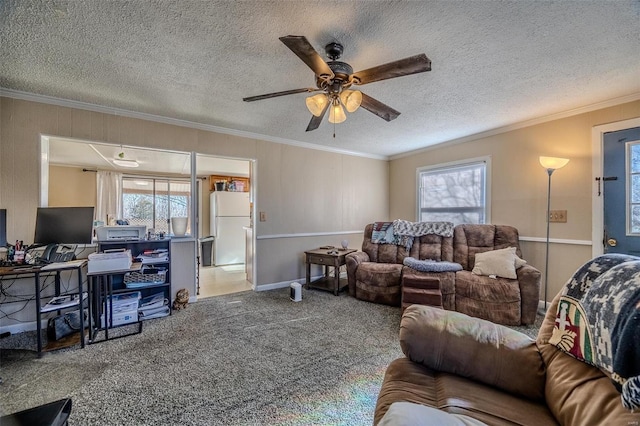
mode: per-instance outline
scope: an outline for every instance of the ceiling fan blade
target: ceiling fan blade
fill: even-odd
[[[410,57],[357,72],[352,75],[355,79],[354,83],[360,85],[382,80],[429,71],[431,70],[431,62],[424,53]]]
[[[362,94],[362,102],[360,106],[362,107],[383,119],[389,122],[389,121],[393,120],[399,116],[401,113],[383,103],[363,93]]]
[[[243,101],[249,102],[266,99],[276,97],[294,94],[307,92],[307,93],[316,91],[321,90],[316,88],[302,88],[300,89],[296,89],[266,94],[254,96],[243,98]]]
[[[322,121],[330,104],[330,102],[325,105],[325,106],[320,115],[318,116],[313,115],[310,121],[306,130],[307,131],[311,131],[317,129]]]
[[[334,74],[325,61],[320,56],[317,52],[304,36],[294,36],[291,35],[278,38],[303,61],[308,67],[312,69],[317,76],[326,75],[332,78]]]

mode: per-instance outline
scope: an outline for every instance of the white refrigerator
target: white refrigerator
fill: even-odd
[[[214,236],[213,263],[215,265],[241,264],[245,262],[245,232],[243,227],[250,227],[250,201],[248,192],[238,192],[216,191],[211,193],[210,197],[211,221],[210,225],[211,235]]]

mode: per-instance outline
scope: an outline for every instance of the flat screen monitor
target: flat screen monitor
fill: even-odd
[[[6,209],[0,209],[0,247],[5,247],[7,246],[6,225]]]
[[[39,245],[68,244],[88,244],[92,242],[94,211],[94,207],[39,207],[37,210],[34,244]]]

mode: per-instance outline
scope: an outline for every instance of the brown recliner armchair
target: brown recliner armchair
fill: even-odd
[[[402,264],[405,257],[411,257],[421,260],[451,261],[453,257],[453,246],[451,237],[444,237],[437,235],[424,235],[415,239],[409,251],[405,247],[392,244],[378,244],[372,243],[373,224],[368,224],[365,228],[362,250],[351,254],[347,255],[346,260],[349,294],[359,299],[377,303],[395,306],[400,306],[402,290],[401,286],[403,273],[409,271],[418,272]],[[452,289],[454,276],[452,272],[437,274],[449,274],[448,283],[440,286]],[[429,275],[436,276],[435,273],[421,273]]]
[[[410,414],[423,420],[420,424],[426,424],[434,409],[446,412],[448,424],[462,424],[456,417],[465,416],[465,420],[480,421],[487,425],[640,425],[640,413],[631,411],[623,406],[620,393],[611,382],[611,373],[567,354],[551,343],[562,295],[562,290],[551,303],[535,341],[527,336],[512,329],[460,313],[446,311],[428,306],[412,305],[404,311],[400,327],[400,345],[406,357],[393,360],[386,370],[375,410],[374,425],[379,424],[393,403],[397,409],[384,419],[386,424],[397,424],[393,420],[397,414],[406,417]],[[623,286],[639,289],[640,261],[620,265],[632,270]],[[610,287],[612,296],[620,296],[617,275],[611,275],[601,281],[600,289]],[[634,334],[627,334],[629,342],[616,347],[626,350],[633,347]],[[608,268],[601,265],[588,270],[590,274],[598,275]],[[629,351],[628,362],[633,363],[638,357]],[[593,299],[605,300],[602,293],[598,293]],[[429,424],[440,425],[446,421],[434,421]],[[615,349],[612,341],[603,344]],[[631,368],[626,374],[633,376],[635,372]],[[406,403],[399,407],[396,402]],[[592,275],[588,280],[595,281]]]
[[[516,269],[516,279],[478,275],[471,272],[475,265],[475,257],[479,253],[513,247],[517,256],[522,257],[517,228],[506,225],[488,225],[463,224],[455,226],[453,241],[454,249],[453,260],[463,266],[463,271],[456,272],[455,287],[455,310],[473,316],[485,319],[496,323],[508,325],[531,324],[535,321],[539,298],[541,274],[536,268],[526,264]]]

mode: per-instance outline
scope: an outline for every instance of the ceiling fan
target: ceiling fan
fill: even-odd
[[[300,93],[322,92],[306,98],[306,106],[313,115],[305,131],[311,131],[317,129],[329,108],[329,123],[341,123],[347,119],[343,107],[349,112],[357,110],[360,106],[387,121],[391,121],[399,116],[400,112],[369,96],[357,90],[350,89],[354,85],[362,85],[382,80],[429,71],[431,70],[431,62],[424,53],[353,73],[353,68],[347,63],[338,61],[344,50],[342,45],[334,42],[326,45],[325,50],[330,61],[325,62],[304,36],[294,36],[290,35],[278,38],[291,50],[310,68],[315,72],[317,88],[302,88],[242,98],[247,102]]]

